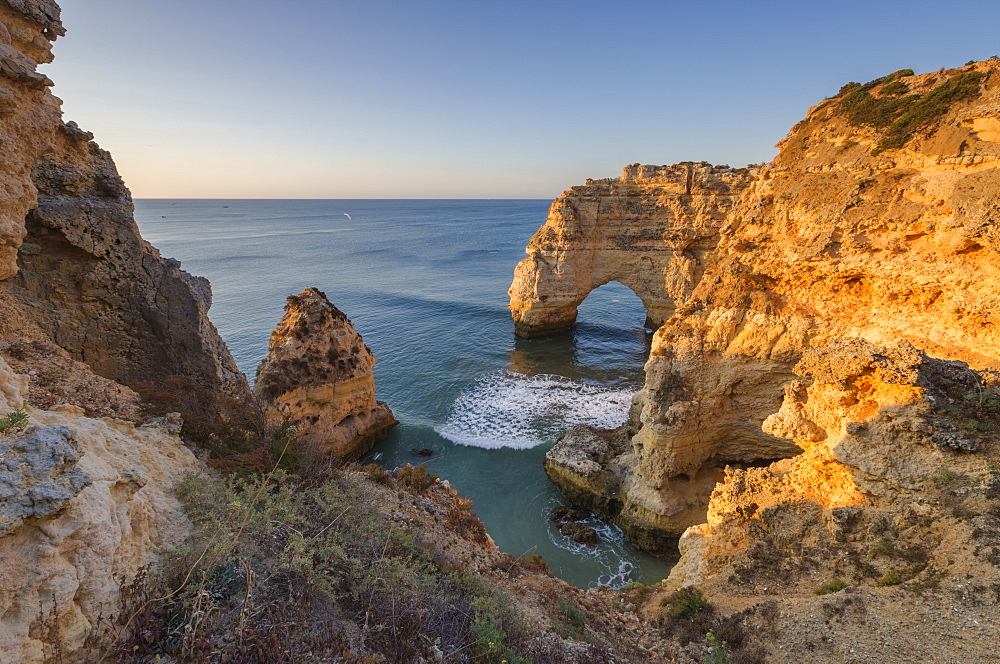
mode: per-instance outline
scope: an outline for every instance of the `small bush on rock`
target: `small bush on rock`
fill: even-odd
[[[817,595],[824,595],[838,592],[849,586],[843,579],[838,579],[821,586],[816,592]]]
[[[664,606],[669,606],[668,615],[674,618],[682,617],[692,613],[712,610],[714,607],[705,597],[702,591],[694,587],[690,586],[679,590],[669,597],[664,600]]]
[[[0,433],[7,433],[23,431],[27,427],[29,420],[28,416],[24,409],[27,404],[25,403],[19,408],[14,410],[5,417],[0,418]]]

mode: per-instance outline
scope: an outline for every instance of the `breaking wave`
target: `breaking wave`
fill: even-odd
[[[572,424],[585,424],[605,428],[615,428],[625,422],[635,389],[584,384],[558,375],[541,375],[529,376],[506,371],[480,378],[456,400],[445,423],[435,428],[440,435],[457,444],[491,449],[504,448],[526,449],[553,441]]]

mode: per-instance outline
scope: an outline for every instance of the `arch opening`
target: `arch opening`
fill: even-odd
[[[611,280],[591,290],[577,307],[577,326],[592,326],[606,329],[651,331],[648,309],[646,303],[628,286],[616,280]]]
[[[617,281],[611,281],[592,290],[578,307],[578,315],[573,332],[575,357],[581,364],[601,369],[609,380],[639,386],[644,380],[644,366],[649,354],[651,337],[646,306],[631,288]]]

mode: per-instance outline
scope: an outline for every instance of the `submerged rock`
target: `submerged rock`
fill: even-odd
[[[593,516],[589,511],[572,506],[559,506],[552,510],[549,517],[550,521],[563,522],[575,522],[582,521]]]
[[[296,427],[300,442],[339,459],[352,460],[362,456],[397,423],[386,403],[376,400],[373,370],[376,360],[347,316],[333,305],[322,292],[314,288],[308,288],[297,295],[288,297],[284,316],[270,338],[268,355],[258,366],[254,391],[263,402],[267,417],[272,424],[288,422]]]
[[[575,522],[568,522],[559,525],[558,528],[562,534],[569,537],[578,543],[589,545],[594,545],[598,543],[600,539],[596,531],[592,528],[581,523]]]

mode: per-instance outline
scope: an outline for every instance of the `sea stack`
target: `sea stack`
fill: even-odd
[[[376,360],[347,316],[331,303],[323,292],[311,287],[296,295],[288,297],[284,316],[270,338],[268,355],[257,369],[254,391],[262,401],[269,422],[276,424],[287,421],[297,427],[300,442],[322,453],[344,460],[356,459],[367,451],[397,423],[386,403],[376,400],[373,370]]]

